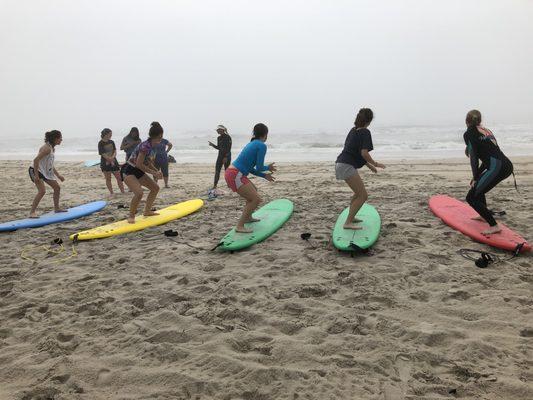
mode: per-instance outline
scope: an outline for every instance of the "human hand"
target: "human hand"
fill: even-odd
[[[377,173],[377,170],[375,166],[371,164],[368,163],[366,164],[369,169],[374,173]]]
[[[268,166],[269,171],[273,172],[277,171],[277,166],[276,168],[274,161],[272,164],[271,162]]]
[[[57,176],[60,181],[63,182],[64,182],[65,178],[61,175],[58,174]]]
[[[266,174],[265,177],[265,179],[271,182],[274,182],[275,180],[274,176],[271,174]]]
[[[375,163],[375,167],[383,169],[387,168],[386,167],[384,164],[377,162],[379,163]]]

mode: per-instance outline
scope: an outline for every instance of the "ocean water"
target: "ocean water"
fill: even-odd
[[[410,160],[464,158],[463,126],[377,126],[371,128],[374,145],[373,157],[378,160]],[[269,150],[267,156],[268,161],[289,162],[334,161],[341,150],[348,130],[341,132],[271,132],[267,143]],[[208,146],[208,141],[216,142],[216,134],[210,131],[192,133],[188,132],[169,133],[165,136],[175,145],[171,153],[179,163],[197,163],[214,162],[217,151]],[[503,126],[491,126],[501,148],[509,156],[533,156],[533,125],[507,125]],[[56,156],[57,161],[82,161],[98,158],[97,149],[98,137],[71,137],[65,136],[62,145],[57,149]],[[17,140],[10,148],[10,152],[0,152],[0,160],[30,160],[35,157],[37,151],[42,142],[42,135],[25,135]],[[233,158],[237,155],[241,149],[251,138],[247,135],[232,134],[233,144]],[[119,146],[123,135],[114,134],[113,140]],[[119,152],[119,161],[123,161],[124,153]]]

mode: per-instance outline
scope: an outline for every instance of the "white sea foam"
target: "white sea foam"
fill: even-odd
[[[463,157],[464,144],[462,136],[464,130],[461,126],[426,127],[418,126],[380,127],[372,127],[375,156],[384,159],[441,159]],[[292,132],[288,133],[271,132],[268,142],[269,150],[268,159],[280,161],[333,161],[341,150],[348,130],[344,132]],[[171,153],[180,162],[212,162],[216,155],[216,151],[210,148],[207,142],[216,140],[216,136],[207,131],[190,133],[169,133],[165,136],[175,145]],[[491,126],[500,146],[507,155],[525,156],[533,155],[533,125],[513,125],[511,126]],[[90,137],[70,137],[65,133],[63,142],[57,153],[57,160],[72,160],[79,161],[97,158],[97,144],[100,136]],[[28,135],[10,144],[10,152],[0,152],[0,159],[29,159],[33,158],[42,142],[42,135]],[[242,147],[250,140],[248,135],[233,134],[233,157],[237,155]],[[120,146],[122,135],[114,134],[115,145]],[[119,160],[123,160],[123,153],[119,151]]]

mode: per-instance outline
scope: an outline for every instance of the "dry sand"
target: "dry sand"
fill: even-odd
[[[129,196],[115,198],[102,212],[72,222],[0,235],[0,399],[446,399],[533,399],[533,280],[531,254],[481,270],[455,253],[463,247],[489,250],[445,226],[427,210],[428,196],[443,192],[464,199],[470,174],[466,159],[459,164],[436,162],[394,164],[380,174],[362,173],[370,194],[369,202],[377,207],[383,219],[382,233],[372,255],[351,256],[332,250],[328,240],[338,213],[347,205],[350,193],[345,184],[334,181],[333,165],[280,165],[276,184],[255,180],[266,201],[285,196],[295,202],[295,214],[276,235],[244,252],[230,254],[209,251],[237,220],[242,204],[233,193],[208,203],[200,212],[169,224],[133,234],[78,244],[73,250],[68,243],[60,254],[48,254],[40,246],[78,231],[126,217],[126,212],[116,205],[129,202]],[[525,159],[515,164],[522,193],[515,192],[510,178],[487,196],[492,207],[508,211],[503,221],[532,241],[532,162]],[[27,176],[28,162],[0,162],[3,178],[0,209],[0,222],[26,216],[35,190]],[[212,165],[171,165],[171,189],[162,190],[156,204],[163,206],[204,195],[212,180]],[[64,177],[62,203],[69,206],[103,198],[107,193],[99,168],[87,169],[78,164],[57,164]],[[181,232],[176,242],[163,236],[162,231],[172,228]],[[49,192],[41,203],[41,210],[52,207]],[[310,244],[299,237],[305,231],[313,234]]]

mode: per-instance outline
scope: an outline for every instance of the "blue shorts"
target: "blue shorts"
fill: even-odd
[[[155,167],[162,172],[163,177],[168,177],[169,175],[168,160],[164,161],[160,160],[155,160]]]

